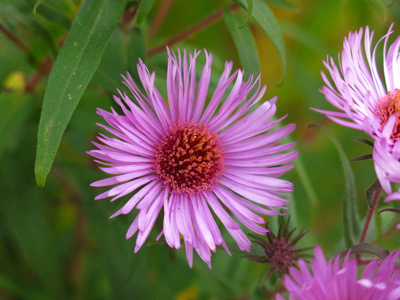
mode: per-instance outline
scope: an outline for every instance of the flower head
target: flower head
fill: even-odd
[[[347,255],[341,264],[339,260],[339,256],[327,262],[320,246],[315,246],[315,260],[311,261],[312,272],[310,272],[306,264],[302,259],[298,263],[299,269],[291,266],[289,275],[285,275],[284,285],[289,294],[289,300],[318,300],[322,299],[329,300],[400,300],[400,268],[395,266],[400,254],[400,250],[391,252],[385,259],[374,259],[367,265],[362,273],[361,277],[358,276],[357,260]],[[276,300],[283,300],[282,296],[278,294]]]
[[[279,145],[279,140],[291,133],[295,127],[294,123],[274,130],[282,119],[272,121],[276,108],[276,97],[260,104],[266,88],[261,86],[259,77],[255,78],[251,75],[248,80],[244,82],[242,70],[237,70],[231,75],[232,63],[227,63],[213,94],[209,90],[212,55],[205,52],[206,62],[198,83],[196,81],[196,59],[200,52],[177,54],[168,51],[167,90],[166,101],[155,87],[155,73],[150,73],[142,61],[137,64],[138,72],[144,93],[128,74],[122,78],[133,96],[133,102],[127,94],[119,91],[119,97],[114,96],[115,101],[121,108],[123,114],[119,114],[112,108],[110,113],[98,108],[98,113],[110,126],[100,125],[115,137],[109,137],[100,133],[97,139],[102,143],[92,142],[98,148],[88,152],[101,165],[100,169],[113,176],[93,183],[92,186],[115,186],[95,198],[100,199],[111,197],[113,201],[127,195],[131,197],[112,217],[130,212],[135,209],[139,211],[125,237],[130,238],[138,231],[135,252],[143,245],[159,215],[163,217],[163,228],[158,237],[164,236],[168,245],[177,249],[181,247],[181,236],[185,245],[187,258],[192,267],[193,248],[207,264],[211,267],[211,251],[215,251],[217,245],[221,245],[229,252],[216,221],[216,216],[235,240],[241,250],[250,251],[251,244],[238,222],[257,233],[266,234],[265,220],[260,215],[279,215],[277,208],[283,208],[290,202],[282,198],[293,189],[292,183],[278,178],[294,166],[290,164],[297,156],[297,151],[283,152],[293,147],[295,143]]]
[[[382,186],[391,198],[388,186],[390,179],[383,174],[391,173],[393,168],[383,162],[398,159],[398,155],[394,154],[396,144],[400,138],[400,36],[388,47],[388,40],[392,32],[392,25],[387,34],[379,40],[376,45],[372,45],[373,34],[367,26],[365,32],[362,28],[357,32],[351,33],[344,41],[343,50],[339,58],[339,67],[335,63],[333,58],[328,57],[324,64],[330,74],[333,84],[323,72],[322,76],[325,84],[321,91],[329,102],[340,111],[330,111],[315,109],[341,125],[364,131],[371,136],[378,145],[374,147],[373,157],[378,178]],[[377,59],[378,46],[383,40],[383,53],[382,57],[383,71],[382,75],[378,72]],[[400,170],[397,166],[397,174]],[[380,151],[385,151],[385,154]]]
[[[376,173],[382,188],[389,196],[384,201],[400,200],[400,189],[398,186],[396,192],[395,184],[400,185],[400,141],[396,141],[392,148],[387,144],[387,140],[383,139],[377,139],[374,143],[373,156]]]
[[[321,90],[327,100],[341,112],[313,109],[325,114],[334,121],[342,125],[364,131],[374,138],[385,138],[391,146],[400,136],[400,82],[398,78],[400,70],[400,58],[399,54],[400,42],[400,37],[387,49],[389,36],[392,32],[392,26],[384,37],[374,46],[372,44],[373,34],[367,26],[364,32],[362,28],[357,32],[351,33],[344,41],[342,54],[339,58],[339,68],[330,56],[324,63],[332,79],[333,84],[323,72],[321,74],[326,85]],[[381,41],[384,41],[383,48],[383,77],[379,73],[376,58],[377,48]]]
[[[277,236],[271,231],[270,231],[267,222],[266,227],[269,231],[267,234],[267,240],[265,240],[256,236],[252,235],[254,242],[260,245],[264,251],[264,255],[245,255],[245,257],[256,262],[268,264],[270,267],[269,271],[264,278],[264,282],[276,271],[277,274],[286,273],[289,269],[300,257],[309,256],[301,253],[311,248],[294,248],[298,242],[307,232],[306,230],[301,230],[293,237],[296,228],[289,231],[290,215],[284,224],[280,224]]]

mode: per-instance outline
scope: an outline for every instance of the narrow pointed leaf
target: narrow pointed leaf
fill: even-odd
[[[240,28],[241,24],[243,23],[242,18],[234,15],[228,10],[224,10],[225,21],[228,29],[233,39],[237,49],[239,56],[241,62],[244,70],[250,74],[258,75],[260,71],[258,56],[257,48],[250,29],[246,26]]]
[[[144,21],[153,5],[154,5],[155,0],[141,0],[139,6],[138,11],[136,19],[136,23],[137,25],[141,25],[143,21]]]
[[[60,10],[55,7],[52,6],[45,2],[38,3],[38,1],[36,0],[24,0],[27,2],[31,5],[32,5],[32,13],[36,19],[36,15],[39,14],[49,21],[55,23],[62,25],[64,28],[69,29],[71,26],[71,21],[70,17],[66,15],[66,12],[72,11],[69,8],[68,11],[64,9],[64,11]],[[36,5],[36,10],[35,8]]]
[[[271,41],[273,45],[277,51],[281,61],[282,71],[282,82],[286,76],[287,61],[286,56],[286,51],[281,28],[278,22],[270,8],[261,0],[253,0],[252,15],[254,19],[260,26]],[[248,5],[246,0],[233,0],[245,9],[245,10],[249,10]]]
[[[377,179],[368,189],[366,193],[368,204],[370,208],[372,208],[372,204],[373,198],[374,193],[380,189],[381,187],[379,180]]]
[[[67,39],[58,56],[48,81],[39,126],[37,152],[35,170],[36,179],[39,186],[43,186],[50,170],[63,134],[72,115],[83,93],[91,79],[101,59],[111,35],[118,23],[125,7],[125,1],[103,0],[86,0],[82,4],[77,16],[73,23]]]
[[[292,10],[297,9],[297,5],[290,2],[291,1],[285,0],[266,0],[266,1],[268,4],[278,6],[285,9]]]
[[[359,137],[353,137],[352,140],[354,141],[363,143],[372,147],[374,146],[374,143],[372,141]]]
[[[314,127],[322,130],[326,133],[333,143],[340,157],[341,162],[343,169],[345,185],[345,195],[343,205],[343,221],[344,237],[347,248],[355,244],[360,232],[360,223],[358,214],[357,210],[356,195],[356,190],[354,176],[348,160],[341,145],[337,139],[332,132],[325,127],[319,125],[313,124],[309,127]]]
[[[249,22],[251,18],[253,9],[253,1],[251,0],[246,0],[247,4],[247,8],[248,14],[246,18],[246,22],[241,27],[241,28],[246,26]]]
[[[49,31],[38,22],[34,20],[32,20],[31,16],[28,16],[10,5],[6,5],[0,4],[0,17],[16,19],[19,23],[20,22],[26,26],[36,34],[38,34],[47,45],[51,52],[54,58],[56,57],[58,52],[57,47]]]
[[[112,93],[116,93],[116,89],[124,90],[125,87],[122,83],[121,74],[126,74],[126,72],[130,72],[134,79],[135,79],[137,73],[136,66],[138,62],[138,58],[145,59],[145,40],[142,32],[139,27],[134,27],[128,34],[118,27],[114,32],[105,51],[100,64],[93,78],[93,82],[105,88]]]
[[[383,17],[385,21],[387,18],[387,12],[386,8],[384,4],[381,0],[363,0],[373,6]]]
[[[389,253],[388,249],[380,248],[369,243],[362,243],[354,246],[349,249],[350,252],[351,250],[351,254],[372,254],[377,256],[382,259],[384,259]],[[349,251],[344,251],[339,254],[341,256],[345,256],[348,252]]]
[[[14,92],[12,93],[1,93],[0,96],[0,137],[1,135],[0,144],[0,158],[4,149],[9,142],[16,138],[15,134],[17,130],[27,117],[32,109],[32,105],[31,100],[29,96],[25,95],[21,92]]]

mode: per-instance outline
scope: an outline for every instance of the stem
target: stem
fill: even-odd
[[[374,194],[372,202],[372,206],[368,211],[368,212],[364,225],[360,238],[359,243],[363,243],[365,240],[368,229],[373,215],[376,209],[378,201],[380,197],[382,190],[380,187]]]
[[[223,16],[223,11],[224,10],[220,9],[205,19],[196,24],[192,27],[178,35],[174,37],[169,40],[164,44],[148,50],[147,52],[147,56],[149,57],[159,53],[163,51],[163,49],[164,51],[166,46],[170,46],[174,44],[191,36],[205,27],[218,20]],[[228,9],[231,11],[234,11],[240,7],[239,5],[234,3],[234,4],[229,5]]]
[[[29,52],[29,47],[27,46],[16,36],[4,26],[1,23],[0,26],[0,30],[13,42],[24,52],[27,53]]]
[[[161,8],[158,10],[156,16],[155,16],[152,24],[148,34],[149,39],[151,39],[154,37],[165,18],[173,3],[173,0],[165,0],[162,4]]]
[[[374,260],[372,259],[365,259],[358,257],[358,254],[357,256],[357,265],[360,266],[364,266],[368,264]]]
[[[140,4],[126,10],[123,15],[121,20],[120,25],[123,30],[123,31],[127,33],[131,31],[135,24],[138,8]]]

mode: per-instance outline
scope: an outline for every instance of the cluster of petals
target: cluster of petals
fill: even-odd
[[[400,200],[400,190],[393,190],[391,186],[400,182],[398,174],[400,173],[399,162],[400,112],[400,36],[389,46],[389,38],[392,33],[392,25],[388,32],[373,46],[373,32],[367,27],[351,34],[344,40],[343,49],[337,66],[333,58],[328,57],[324,64],[330,74],[330,79],[322,72],[323,79],[326,84],[321,90],[325,98],[340,111],[314,110],[322,113],[332,120],[344,126],[364,131],[372,137],[374,141],[373,159],[377,175],[381,185],[388,196],[385,200]],[[381,62],[383,70],[381,75],[379,66]],[[378,49],[382,46],[382,56]]]
[[[276,97],[268,101],[261,101],[266,89],[260,82],[260,77],[254,78],[251,74],[246,81],[242,70],[231,73],[233,63],[227,62],[213,93],[209,91],[211,74],[212,54],[205,51],[205,63],[198,81],[196,77],[196,59],[201,52],[176,54],[168,50],[168,63],[166,89],[168,94],[163,97],[155,86],[155,72],[150,73],[144,62],[138,61],[137,70],[143,89],[139,88],[129,74],[122,77],[133,98],[121,91],[113,98],[119,106],[122,114],[111,108],[111,113],[98,108],[98,113],[109,125],[97,124],[113,135],[112,137],[99,133],[98,142],[93,142],[97,149],[87,152],[101,165],[99,169],[112,176],[91,184],[97,187],[114,186],[97,196],[95,200],[111,197],[113,201],[127,195],[131,196],[112,217],[136,211],[134,219],[125,236],[130,239],[137,232],[135,252],[139,250],[148,237],[158,216],[162,216],[163,224],[157,239],[163,236],[170,247],[179,249],[183,240],[189,265],[193,264],[193,248],[211,268],[211,255],[219,244],[230,253],[219,227],[223,225],[242,251],[250,251],[251,243],[244,232],[242,225],[259,234],[266,234],[265,220],[261,217],[279,214],[278,209],[283,208],[290,202],[284,198],[294,189],[292,183],[279,178],[294,166],[290,164],[298,155],[297,151],[289,151],[296,143],[278,144],[280,140],[290,134],[295,128],[294,124],[279,127],[282,118],[273,120],[276,110]],[[209,183],[191,193],[172,185],[168,175],[156,173],[155,152],[161,151],[159,145],[179,131],[176,127],[186,130],[207,130],[206,138],[215,137],[221,150],[217,153],[223,158],[223,165]],[[201,166],[196,176],[202,172]],[[179,143],[185,142],[177,138]]]
[[[298,268],[292,267],[289,270],[289,274],[285,276],[284,283],[285,287],[289,294],[289,300],[396,300],[400,300],[400,268],[396,264],[400,254],[400,250],[391,252],[385,259],[376,258],[367,264],[360,277],[358,273],[357,260],[347,255],[341,263],[339,256],[327,262],[320,246],[315,246],[315,259],[311,261],[311,272],[308,268],[304,260],[298,260]],[[278,300],[285,300],[279,293],[275,298]]]

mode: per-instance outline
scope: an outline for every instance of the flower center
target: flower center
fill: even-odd
[[[283,271],[281,270],[286,270],[292,265],[294,260],[296,260],[296,253],[291,242],[286,239],[277,238],[266,247],[264,249],[266,255],[269,259],[269,263],[279,271],[277,272]]]
[[[375,110],[375,115],[380,116],[380,123],[382,130],[390,117],[395,113],[396,119],[395,124],[392,132],[391,137],[394,141],[400,140],[400,90],[396,88],[393,92],[389,92],[387,96],[379,100],[378,104]]]
[[[173,192],[180,194],[182,193],[191,194],[211,189],[214,184],[218,183],[218,178],[224,168],[224,150],[217,134],[209,131],[209,127],[205,124],[183,123],[179,122],[171,127],[156,147],[154,155],[155,171],[164,181],[165,184],[169,184]]]

